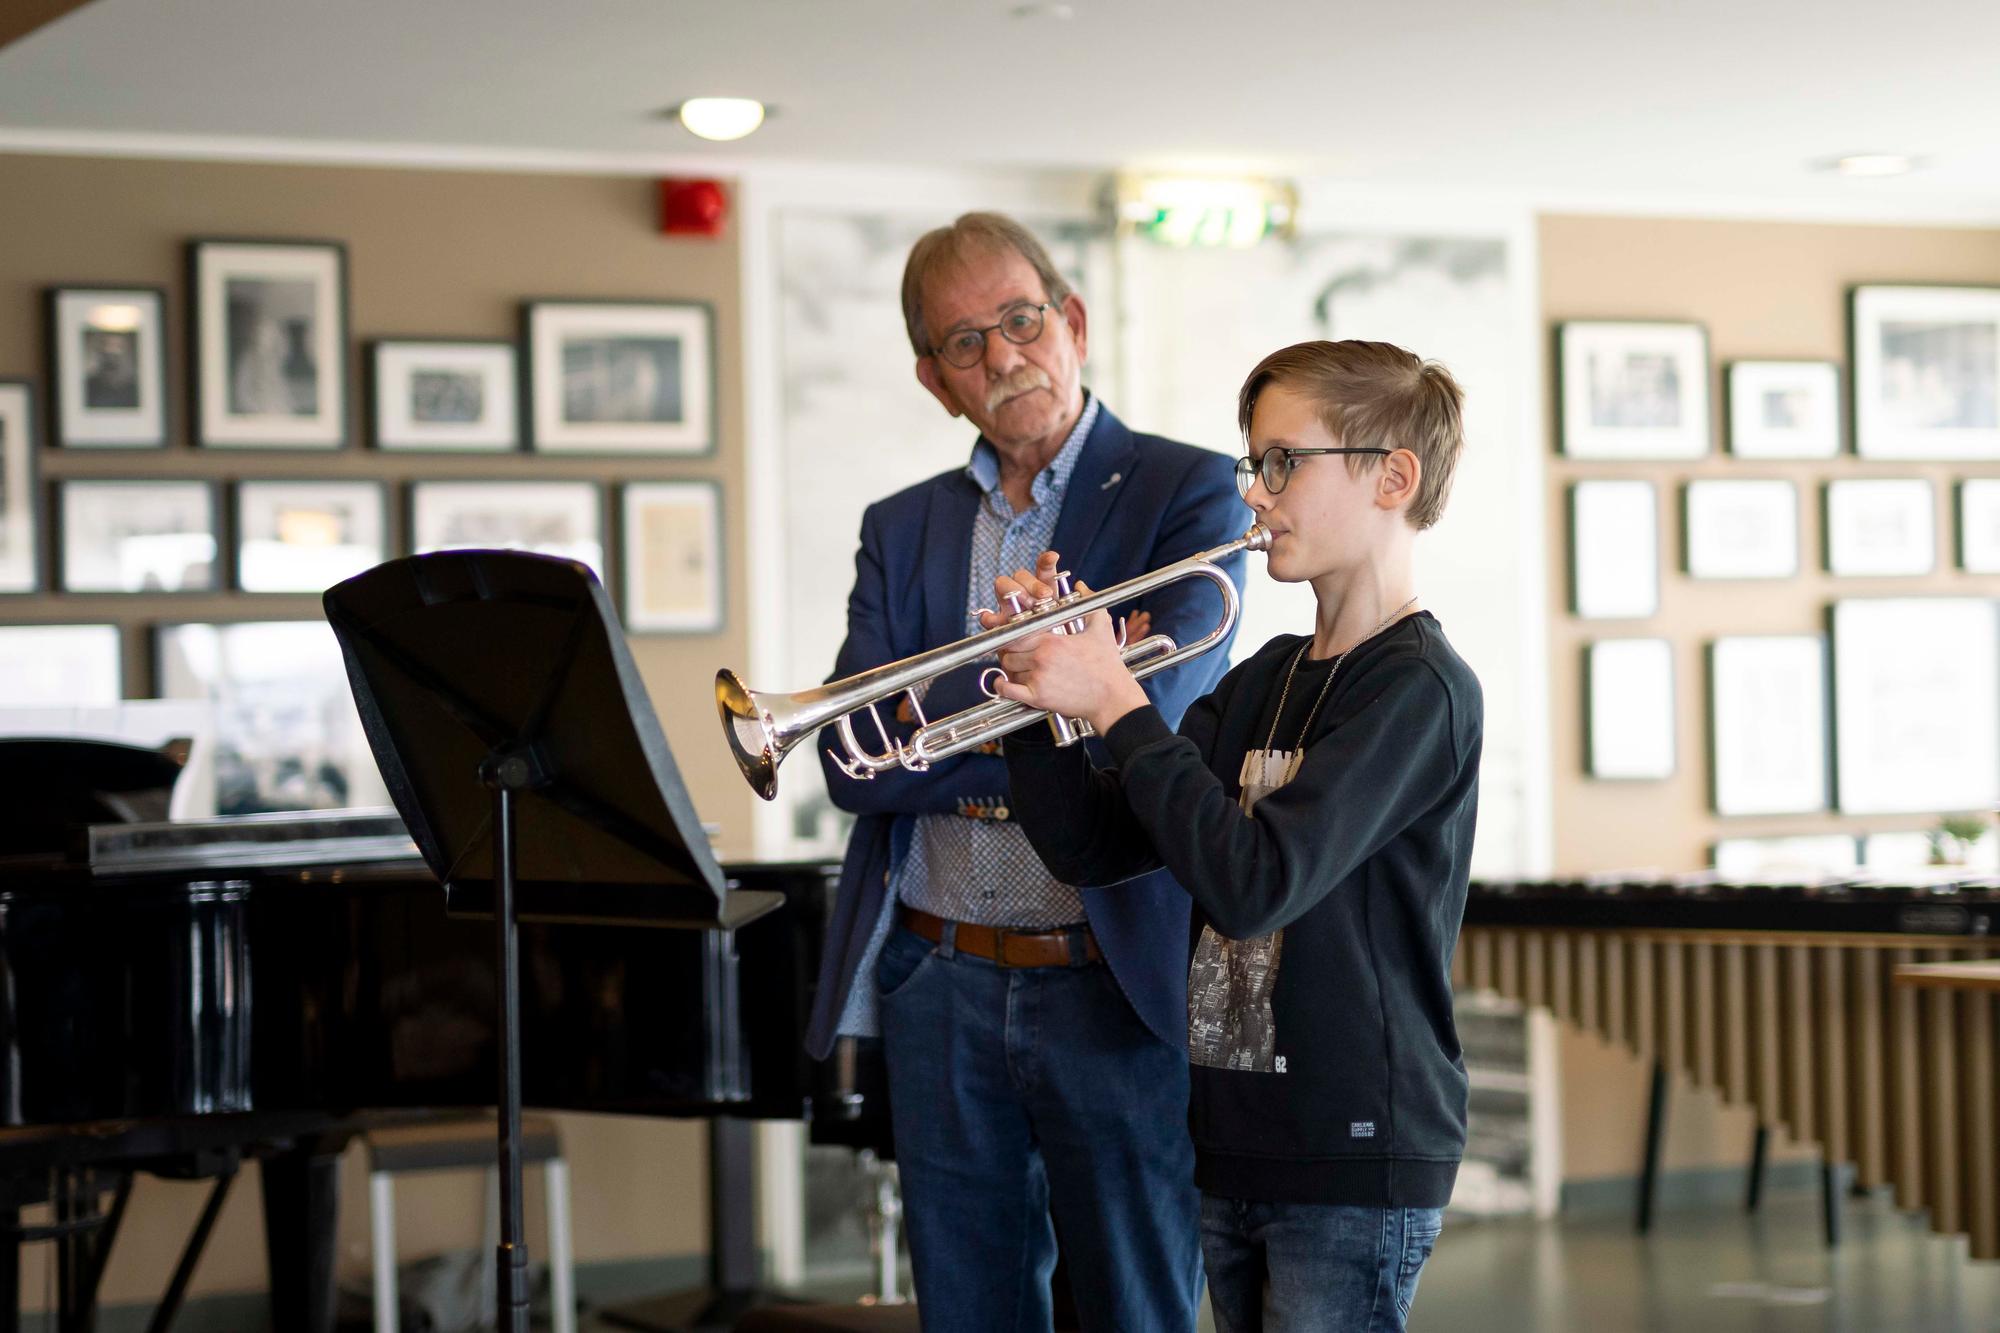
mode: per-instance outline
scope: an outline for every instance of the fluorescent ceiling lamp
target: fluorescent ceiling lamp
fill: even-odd
[[[1823,169],[1854,177],[1886,177],[1906,174],[1916,167],[1919,159],[1903,154],[1879,153],[1847,154],[1817,164]]]
[[[689,131],[702,138],[717,141],[730,141],[743,138],[760,127],[766,117],[766,107],[754,99],[705,97],[689,99],[677,108],[678,118]]]

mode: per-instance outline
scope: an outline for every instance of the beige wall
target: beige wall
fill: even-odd
[[[725,854],[748,852],[752,798],[717,738],[710,683],[716,668],[748,659],[738,241],[732,233],[713,240],[667,239],[656,232],[653,183],[641,179],[2,156],[0,176],[0,377],[44,377],[41,289],[50,284],[144,283],[168,289],[168,378],[174,437],[167,451],[41,452],[43,478],[94,476],[233,478],[320,476],[405,480],[416,476],[626,479],[713,478],[724,485],[728,623],[719,635],[637,637],[631,646],[702,817],[720,823]],[[357,444],[339,453],[201,452],[188,447],[183,242],[201,236],[331,239],[347,244],[353,366],[366,339],[389,336],[518,337],[519,303],[530,296],[700,299],[715,306],[719,447],[712,458],[606,460],[382,455],[359,445],[365,420],[357,382],[349,404]],[[703,1244],[702,1138],[698,1124],[566,1116],[579,1260],[693,1252]],[[124,627],[127,694],[142,698],[152,685],[145,627],[162,620],[318,617],[317,598],[224,593],[181,597],[10,598],[0,613],[7,620],[112,619]],[[163,1288],[179,1245],[200,1206],[199,1187],[148,1181],[140,1186],[105,1282],[106,1301],[151,1299]],[[477,1243],[477,1181],[415,1181],[404,1188],[400,1238],[409,1255]],[[264,1268],[254,1172],[238,1184],[195,1283],[196,1292],[262,1287]],[[366,1259],[366,1197],[359,1163],[350,1156],[341,1233],[343,1263],[356,1272]],[[401,503],[392,503],[392,543],[403,541]],[[531,1231],[539,1237],[539,1194],[530,1186]],[[39,1297],[43,1278],[30,1267],[22,1289]]]
[[[1838,597],[1933,592],[2000,596],[2000,578],[1969,576],[1952,569],[1952,481],[1968,475],[2000,475],[2000,465],[1879,464],[1847,457],[1810,463],[1738,462],[1724,453],[1722,367],[1731,360],[1802,358],[1840,361],[1845,385],[1847,288],[1868,282],[2000,283],[2000,231],[1554,216],[1539,221],[1543,329],[1574,318],[1696,321],[1708,329],[1716,453],[1700,463],[1582,463],[1555,453],[1558,416],[1552,359],[1545,390],[1550,430],[1546,513],[1563,526],[1569,483],[1599,476],[1646,477],[1659,489],[1662,575],[1660,611],[1646,622],[1585,622],[1568,615],[1567,528],[1553,532],[1548,578],[1555,868],[1561,874],[1650,867],[1669,873],[1703,868],[1718,837],[1924,827],[1924,818],[1856,820],[1835,815],[1721,820],[1709,811],[1703,647],[1717,635],[1823,631],[1827,606]],[[1615,635],[1666,636],[1674,642],[1678,772],[1663,782],[1593,782],[1583,772],[1581,661],[1586,642]],[[1783,584],[1696,583],[1681,573],[1680,485],[1689,478],[1785,476],[1801,491],[1801,574]],[[1921,476],[1932,480],[1938,504],[1939,569],[1929,578],[1836,580],[1822,571],[1819,490],[1824,480],[1852,476]],[[1565,1175],[1576,1178],[1630,1173],[1638,1165],[1647,1071],[1640,1061],[1584,1035],[1564,1034]],[[1673,1095],[1667,1165],[1746,1161],[1751,1118],[1681,1087]]]

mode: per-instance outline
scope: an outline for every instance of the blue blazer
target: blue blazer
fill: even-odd
[[[1254,519],[1236,494],[1230,458],[1213,451],[1131,431],[1102,407],[1072,472],[1051,543],[1068,569],[1093,588],[1103,589],[1241,536]],[[831,678],[837,679],[964,638],[971,532],[982,491],[957,467],[872,505],[864,515],[845,640]],[[939,763],[921,775],[896,768],[867,782],[848,778],[830,760],[840,743],[830,726],[817,742],[833,802],[857,815],[824,945],[807,1045],[814,1058],[829,1055],[852,987],[872,984],[873,938],[885,910],[888,886],[906,851],[919,813],[989,813],[1006,804],[1007,770],[999,753],[970,752]],[[1117,982],[1148,1028],[1172,1046],[1184,1046],[1190,899],[1171,877],[1160,871],[1116,886],[1080,890],[1088,920]],[[1114,611],[1146,609],[1152,629],[1185,644],[1212,631],[1221,611],[1221,594],[1204,579],[1184,579]],[[1226,644],[1143,683],[1171,725],[1222,676],[1227,654]],[[981,700],[976,665],[946,674],[927,693],[923,711],[935,720]],[[902,734],[892,701],[878,709],[893,734]],[[1240,592],[1245,577],[1240,552],[1226,566]],[[870,748],[877,744],[872,721],[862,718],[856,732]]]

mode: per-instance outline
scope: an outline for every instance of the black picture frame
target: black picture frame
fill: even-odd
[[[239,479],[230,487],[230,578],[233,589],[251,595],[319,594],[332,585],[387,560],[392,550],[390,484],[377,478],[313,476]],[[356,553],[328,557],[313,580],[282,581],[269,569],[251,570],[247,550],[265,526],[248,509],[249,500],[267,488],[295,487],[307,492],[335,489],[365,493],[372,498],[373,541],[340,544],[364,548]],[[369,524],[362,522],[359,535],[367,537]],[[272,562],[260,552],[259,562],[267,566]]]
[[[340,241],[255,238],[197,238],[186,243],[192,441],[198,448],[335,452],[351,445],[350,321],[346,247]],[[256,324],[256,348],[232,345],[250,340],[230,324],[228,285],[233,271],[241,282],[313,286],[310,348],[287,313],[297,293],[272,290],[264,295],[274,307]],[[304,414],[286,408],[306,398],[309,382],[312,412]],[[265,335],[275,327],[276,341]]]
[[[94,478],[76,477],[53,482],[51,504],[53,547],[56,553],[56,583],[63,593],[80,596],[177,596],[222,591],[227,535],[220,480],[173,478]],[[71,511],[70,497],[88,491],[108,492],[112,488],[151,488],[157,493],[151,497],[156,506],[162,498],[157,492],[202,493],[208,516],[207,534],[212,543],[206,575],[197,582],[156,587],[142,581],[135,587],[126,582],[78,579],[74,566],[79,563],[73,543],[83,540]],[[117,557],[94,553],[93,560],[116,562]],[[150,535],[172,535],[176,530],[170,529]],[[143,497],[136,497],[133,503],[143,503]],[[127,489],[127,495],[135,495],[135,489]]]
[[[393,453],[503,455],[521,452],[525,448],[520,348],[513,339],[459,338],[438,336],[377,339],[367,345],[365,385],[370,444],[378,451]],[[423,422],[412,419],[418,414],[397,411],[391,395],[407,376],[407,369],[395,363],[400,359],[418,360],[425,352],[439,353],[442,360],[461,362],[443,369],[467,371],[466,363],[485,358],[504,358],[505,366],[481,367],[483,401],[501,416],[480,421],[478,428],[461,423]]]
[[[715,342],[715,308],[707,300],[613,300],[539,298],[522,303],[522,426],[531,451],[550,455],[591,456],[710,457],[718,448],[719,378]],[[582,344],[599,343],[637,358],[640,349],[629,344],[677,340],[678,357],[671,390],[661,385],[653,389],[658,419],[636,415],[636,401],[618,381],[618,366],[605,366],[606,391],[625,401],[605,405],[606,416],[597,420],[570,420],[570,378],[593,368],[573,366],[565,337]]]
[[[577,559],[591,568],[605,588],[614,587],[610,544],[611,522],[605,486],[597,480],[586,478],[541,479],[476,477],[427,477],[409,481],[403,490],[404,550],[408,555],[443,549],[509,549],[532,550]],[[571,549],[538,547],[503,540],[494,541],[495,530],[476,533],[470,540],[439,544],[426,539],[441,534],[425,532],[423,498],[450,491],[469,492],[486,491],[491,498],[512,495],[548,496],[553,490],[573,488],[578,496],[589,491],[589,509],[598,556],[595,563]]]
[[[111,620],[88,621],[0,622],[0,699],[8,707],[69,706],[97,707],[114,705],[125,698],[127,681],[124,666],[124,635],[121,627]],[[88,680],[91,674],[81,655],[51,658],[47,640],[56,631],[104,630],[109,632],[109,657],[107,662],[112,686],[104,698],[91,691],[75,689],[80,680]],[[62,679],[64,686],[63,698],[38,696],[25,680],[24,663],[32,664],[38,677]]]
[[[1710,351],[1706,326],[1685,320],[1592,320],[1563,320],[1553,327],[1555,411],[1559,455],[1578,461],[1698,461],[1714,454]],[[1639,383],[1605,386],[1579,371],[1592,355],[1640,351],[1672,360],[1675,379],[1673,393],[1676,424],[1646,423],[1644,415],[1660,406],[1639,401],[1665,386]],[[1628,421],[1598,419],[1598,391],[1616,388]]]
[[[50,444],[67,449],[149,450],[167,447],[172,423],[172,395],[168,387],[166,345],[168,335],[167,294],[163,287],[143,285],[78,284],[49,287],[44,291],[44,321],[48,361],[48,397],[51,421]],[[136,334],[129,389],[135,418],[124,418],[124,404],[91,403],[92,395],[115,399],[126,395],[122,374],[100,388],[92,388],[93,377],[73,339],[72,323],[86,318],[82,308],[94,305],[100,310],[97,331],[109,340],[122,333]],[[117,328],[104,317],[113,311],[137,323],[134,329]]]
[[[710,479],[662,479],[626,482],[619,487],[616,514],[620,609],[626,631],[632,634],[709,634],[721,632],[728,620],[728,573],[725,500],[722,484]],[[643,584],[647,564],[638,545],[642,534],[634,520],[634,505],[651,494],[663,499],[673,492],[700,498],[698,505],[707,512],[694,517],[704,525],[700,551],[694,555],[694,563],[705,567],[698,574],[708,585],[707,603],[694,611],[676,612],[654,606]]]

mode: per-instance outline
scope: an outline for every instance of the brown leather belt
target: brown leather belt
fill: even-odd
[[[1102,960],[1102,953],[1088,925],[1031,931],[955,922],[954,950],[1010,968],[1077,966]],[[901,906],[901,923],[920,937],[934,943],[942,942],[946,920],[909,906]],[[1082,947],[1080,959],[1072,952],[1072,939],[1080,941]]]

